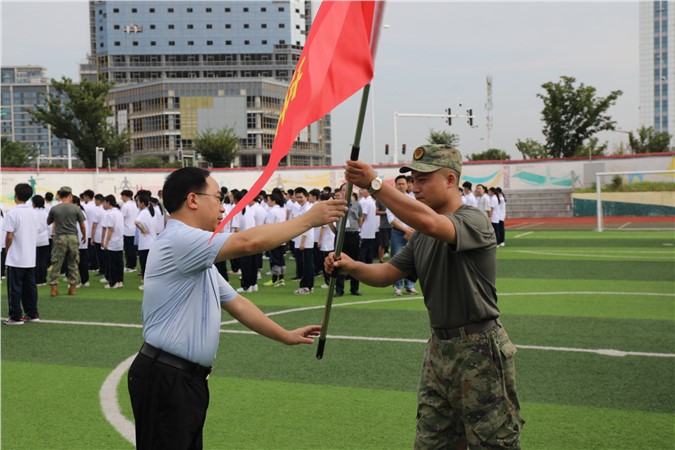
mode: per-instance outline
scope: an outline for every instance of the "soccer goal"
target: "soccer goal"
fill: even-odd
[[[601,232],[606,229],[606,222],[611,218],[630,216],[645,224],[649,224],[661,222],[662,224],[641,229],[672,229],[672,223],[675,218],[675,170],[654,170],[647,171],[602,172],[596,173],[596,203],[597,227],[596,231]],[[653,189],[645,190],[618,190],[620,186],[630,186],[648,182]],[[623,229],[632,222],[626,222],[614,229]],[[653,217],[653,222],[649,219]]]

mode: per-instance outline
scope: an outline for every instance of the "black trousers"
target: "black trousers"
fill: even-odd
[[[97,259],[99,263],[99,274],[103,275],[107,275],[107,256],[105,253],[105,251],[100,243],[94,243],[97,255]]]
[[[314,279],[315,275],[314,266],[314,251],[313,247],[303,249],[298,251],[299,259],[303,261],[302,268],[302,277],[299,284],[300,288],[307,288],[312,289],[314,286]]]
[[[345,232],[342,252],[350,256],[353,260],[357,261],[359,256],[359,232],[351,232]],[[336,291],[339,295],[344,293],[345,275],[339,275],[336,284]],[[357,292],[359,288],[359,282],[356,278],[350,277],[350,292],[353,293]]]
[[[257,284],[257,262],[256,255],[249,255],[247,256],[243,256],[239,258],[239,264],[241,271],[241,288],[247,289],[253,285]]]
[[[122,251],[115,251],[107,250],[106,252],[108,257],[107,264],[107,269],[106,278],[111,286],[119,282],[123,282],[124,271],[124,263],[123,258]]]
[[[80,258],[78,267],[81,281],[82,284],[89,282],[89,256],[88,249],[79,249],[79,254]]]
[[[27,316],[34,317],[38,316],[37,301],[37,289],[35,279],[35,268],[19,268],[8,266],[6,267],[7,275],[8,303],[9,304],[8,313],[10,319],[19,320],[22,316],[22,307]]]
[[[35,275],[37,284],[43,284],[47,282],[47,277],[48,269],[50,262],[51,258],[50,249],[49,245],[42,246],[36,247],[36,271]]]
[[[139,250],[138,253],[141,271],[140,274],[142,278],[144,276],[147,259],[149,253],[149,249],[144,249],[146,250]]]
[[[97,252],[95,244],[92,244],[90,240],[88,242],[88,246],[87,250],[88,252],[89,270],[97,270],[99,269],[99,265]]]
[[[133,362],[128,373],[128,388],[135,421],[137,450],[156,449],[187,449],[194,450],[203,448],[203,428],[209,401],[208,381],[203,379],[156,361],[149,357],[139,353]]]
[[[125,258],[125,267],[131,269],[135,269],[137,260],[137,248],[134,244],[134,236],[128,236],[124,235],[123,238],[123,246]]]

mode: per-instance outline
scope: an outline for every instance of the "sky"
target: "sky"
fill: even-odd
[[[371,91],[361,142],[360,158],[370,163],[394,163],[394,114],[444,114],[448,107],[455,114],[464,114],[471,108],[475,117],[472,128],[465,119],[454,119],[449,127],[444,118],[398,117],[396,138],[399,145],[398,162],[409,159],[415,146],[426,143],[430,130],[451,132],[460,136],[459,148],[464,155],[485,151],[489,146],[486,125],[487,76],[491,74],[493,82],[493,115],[492,147],[504,150],[514,159],[522,158],[515,146],[517,140],[531,138],[543,142],[541,115],[543,103],[536,95],[544,92],[540,85],[567,75],[597,89],[597,95],[604,96],[617,89],[624,92],[609,112],[620,130],[632,131],[639,127],[639,19],[638,2],[413,2],[391,1],[386,4]],[[89,49],[88,10],[86,1],[61,2],[11,1],[1,0],[2,50],[0,57],[3,66],[28,64],[46,67],[48,77],[60,79],[63,75],[78,80],[78,64],[84,60]],[[348,158],[354,139],[361,96],[358,92],[334,110],[332,116],[333,163],[339,165]],[[626,132],[604,132],[598,136],[609,143],[610,154],[620,142],[627,143]],[[407,155],[399,154],[402,143],[407,145]],[[385,143],[390,145],[390,155],[384,155]]]

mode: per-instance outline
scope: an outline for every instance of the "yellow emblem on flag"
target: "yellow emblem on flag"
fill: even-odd
[[[294,74],[291,80],[288,91],[287,91],[281,113],[280,114],[275,134],[278,133],[279,127],[283,124],[288,107],[291,101],[296,97],[298,85],[303,75],[302,68],[306,59],[305,55],[300,61],[297,66],[296,72]]]
[[[420,147],[416,149],[413,155],[413,159],[417,161],[418,160],[422,159],[425,153],[424,149]]]

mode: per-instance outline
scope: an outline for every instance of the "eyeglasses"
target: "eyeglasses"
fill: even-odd
[[[223,194],[213,195],[215,194],[203,193],[193,193],[196,195],[202,195],[211,196],[215,198],[220,202],[218,203],[223,203],[224,199],[224,195]]]

